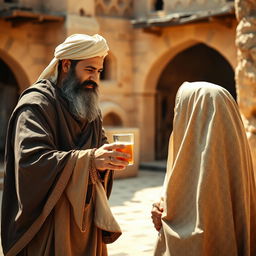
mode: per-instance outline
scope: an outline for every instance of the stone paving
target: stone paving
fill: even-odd
[[[117,241],[112,244],[108,245],[109,256],[148,256],[152,255],[157,236],[157,232],[153,228],[153,223],[152,225],[150,214],[152,203],[159,198],[159,196],[164,177],[164,172],[150,171],[142,170],[144,171],[139,171],[138,177],[115,180],[114,183],[112,193],[110,199],[110,206],[122,230],[123,234]],[[0,245],[0,256],[3,256],[2,251]],[[0,203],[2,196],[2,192],[0,192]]]
[[[123,232],[122,236],[117,241],[112,244],[108,245],[109,256],[148,256],[153,255],[153,250],[157,237],[157,232],[153,227],[150,214],[152,203],[159,198],[160,192],[164,177],[164,172],[148,171],[142,170],[144,171],[139,171],[139,175],[134,178],[118,180],[115,181],[110,200],[111,209],[117,220]]]

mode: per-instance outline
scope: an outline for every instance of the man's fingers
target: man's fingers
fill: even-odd
[[[129,159],[130,158],[130,154],[125,153],[117,151],[108,151],[105,153],[105,157],[112,163],[116,165],[127,165],[128,163],[126,159]]]
[[[124,144],[110,143],[111,144],[107,144],[103,145],[103,148],[106,150],[114,150],[119,148],[123,148],[126,146]]]
[[[125,152],[113,151],[108,151],[104,154],[106,154],[106,156],[111,157],[118,158],[116,157],[122,158],[126,158],[126,159],[130,157],[130,154],[124,153]]]
[[[111,156],[110,164],[115,165],[126,166],[130,163],[128,161],[124,160],[119,160],[118,158],[112,157]]]
[[[106,158],[104,159],[108,162],[114,162],[115,165],[127,165],[126,162],[127,162],[126,159],[128,159],[132,156],[130,154],[118,151],[117,150],[117,149],[121,149],[125,147],[125,145],[123,144],[119,144],[113,143],[111,144],[106,144],[101,147],[101,149],[102,149],[98,155],[101,158]],[[118,161],[115,160],[117,159]]]
[[[124,170],[126,166],[122,165],[118,165],[108,164],[106,169],[107,169],[116,170],[114,171]]]
[[[111,143],[113,144],[106,144],[104,145],[100,148],[95,151],[95,165],[98,170],[103,170],[107,169],[116,170],[123,170],[126,168],[125,167],[130,163],[126,160],[130,158],[130,155],[126,153],[115,150],[117,148],[121,148],[125,146],[126,145],[119,144],[115,144]]]

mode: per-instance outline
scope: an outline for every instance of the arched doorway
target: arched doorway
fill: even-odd
[[[1,90],[0,97],[0,150],[0,155],[3,155],[4,151],[6,136],[7,127],[9,119],[10,116],[17,102],[19,94],[19,88],[18,83],[12,71],[8,65],[1,59],[0,60],[0,92]]]
[[[117,65],[115,56],[114,56],[110,51],[106,57],[105,57],[103,65],[103,69],[100,75],[100,79],[105,81],[116,80],[116,75]]]
[[[116,126],[114,127],[119,127],[123,126],[123,124],[121,118],[116,114],[112,112],[108,113],[103,119],[103,123],[104,127],[111,127]]]
[[[236,93],[234,76],[234,72],[231,66],[227,61],[220,53],[204,44],[200,43],[183,51],[175,56],[166,66],[161,74],[157,85],[156,102],[156,114],[155,125],[156,129],[155,144],[155,155],[157,160],[166,159],[168,147],[169,137],[172,130],[172,124],[173,120],[175,99],[176,93],[180,85],[185,81],[206,81],[215,83],[227,89],[236,100]]]

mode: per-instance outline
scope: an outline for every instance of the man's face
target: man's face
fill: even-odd
[[[69,65],[68,72],[67,70],[66,76],[62,82],[61,90],[63,97],[67,99],[69,106],[70,110],[75,116],[86,119],[90,122],[94,120],[98,117],[99,113],[98,98],[98,85],[100,72],[102,71],[104,57],[95,57],[88,59],[82,60],[77,63],[75,67],[73,65]],[[65,64],[69,63],[65,62]]]
[[[104,58],[102,57],[95,57],[83,60],[82,60],[78,62],[75,68],[75,72],[78,79],[82,84],[85,81],[93,81],[98,84],[100,75],[100,73],[103,69],[103,64]],[[92,90],[93,86],[86,85],[85,88],[89,89],[91,88]]]

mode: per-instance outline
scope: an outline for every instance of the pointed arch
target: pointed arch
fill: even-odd
[[[103,121],[103,126],[104,124],[104,119],[107,118],[113,118],[108,120],[109,121],[113,124],[107,123],[107,125],[120,126],[127,126],[128,122],[128,118],[127,114],[123,108],[117,104],[112,102],[105,102],[107,101],[100,103],[100,106],[102,111]]]
[[[24,89],[30,85],[30,82],[27,74],[18,61],[17,61],[5,51],[1,49],[0,50],[0,60],[1,58],[11,70],[13,73],[18,84],[19,90],[20,92]]]
[[[198,43],[186,49],[179,53],[166,64],[159,78],[156,90],[155,113],[155,129],[156,133],[155,140],[155,154],[157,159],[167,159],[168,142],[170,134],[172,130],[172,126],[174,114],[175,99],[176,93],[181,84],[186,81],[190,82],[197,81],[205,81],[217,84],[227,89],[236,100],[236,91],[234,75],[234,70],[228,61],[219,52],[203,43]]]
[[[105,81],[116,80],[117,72],[117,62],[116,58],[112,52],[109,52],[107,56],[105,57],[103,65],[103,70],[101,74],[100,79]]]

